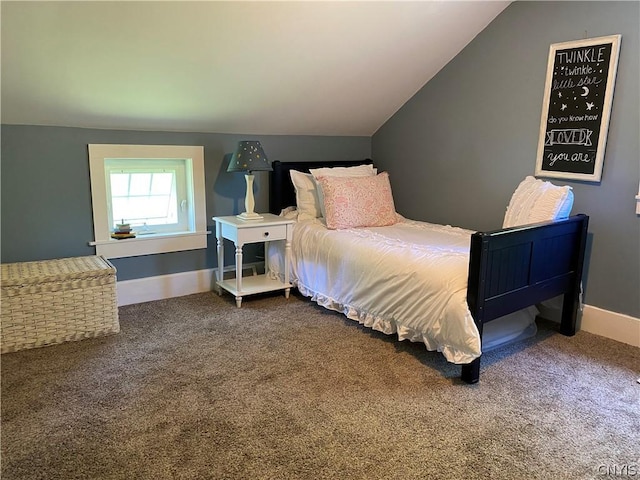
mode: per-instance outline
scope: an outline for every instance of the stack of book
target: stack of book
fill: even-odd
[[[135,232],[132,231],[130,224],[117,224],[115,229],[111,235],[111,239],[112,238],[120,240],[120,239],[135,238],[136,236]]]

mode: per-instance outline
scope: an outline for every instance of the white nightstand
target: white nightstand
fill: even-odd
[[[226,290],[235,296],[237,307],[241,307],[242,296],[279,290],[285,290],[285,297],[288,298],[291,287],[289,280],[289,268],[292,233],[294,221],[285,219],[274,214],[262,214],[264,218],[260,220],[243,220],[235,216],[212,217],[216,224],[217,252],[218,263],[217,274],[217,282],[219,293],[222,294],[222,289]],[[265,241],[265,274],[242,278],[243,252],[243,246],[248,243],[257,243]],[[285,239],[285,251],[284,282],[268,277],[269,271],[266,242]],[[224,238],[235,242],[235,278],[225,280],[223,276],[224,266]]]

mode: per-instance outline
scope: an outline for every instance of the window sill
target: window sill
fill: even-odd
[[[207,248],[207,235],[211,233],[210,231],[204,231],[202,232],[192,232],[165,234],[154,234],[138,236],[134,238],[124,239],[108,239],[89,242],[89,246],[96,246],[96,255],[101,255],[107,258],[119,258],[164,253]]]

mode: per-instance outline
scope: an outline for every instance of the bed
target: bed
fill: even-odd
[[[461,365],[461,378],[465,383],[479,382],[484,324],[497,320],[503,322],[532,306],[556,297],[562,298],[561,333],[570,336],[575,334],[577,316],[580,305],[580,290],[589,216],[579,214],[560,220],[541,222],[484,232],[476,232],[455,227],[418,222],[399,216],[393,225],[365,228],[329,228],[328,218],[313,218],[295,222],[292,246],[292,281],[301,293],[327,308],[342,312],[349,318],[388,334],[397,333],[399,340],[422,341],[428,349],[441,351],[449,361]],[[291,171],[308,173],[311,169],[372,165],[372,160],[305,162],[273,162],[270,180],[270,212],[276,214],[293,214],[291,207],[296,206],[296,191],[291,179]],[[279,249],[274,241],[266,255],[271,275],[282,275]],[[433,270],[444,265],[444,270]],[[331,253],[319,253],[323,249]]]

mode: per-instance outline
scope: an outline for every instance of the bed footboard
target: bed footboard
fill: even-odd
[[[481,337],[484,323],[556,296],[563,295],[563,305],[560,332],[565,335],[574,335],[577,316],[589,217],[580,213],[565,220],[542,223],[487,232],[479,232],[472,235],[470,255],[467,302]],[[479,379],[480,357],[473,362],[462,366],[462,379],[468,383],[476,383]]]

